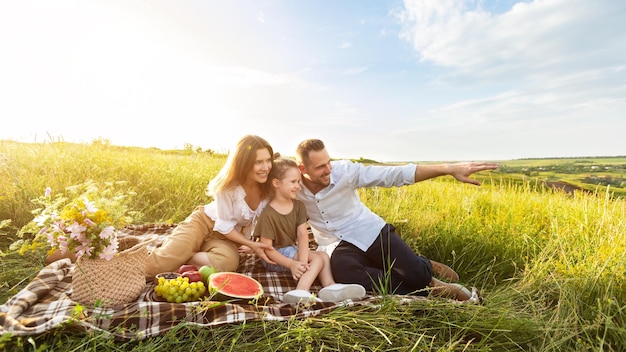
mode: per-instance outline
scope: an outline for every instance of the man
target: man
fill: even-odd
[[[478,181],[468,177],[475,172],[496,169],[498,165],[493,163],[477,162],[426,165],[380,166],[367,166],[346,160],[332,161],[322,140],[310,139],[302,142],[297,147],[296,156],[304,187],[298,192],[298,198],[304,202],[312,229],[320,250],[324,250],[331,255],[331,268],[337,282],[362,284],[368,292],[381,285],[397,294],[428,294],[423,288],[430,287],[433,294],[464,300],[470,299],[470,292],[461,285],[441,281],[433,277],[433,273],[454,282],[459,276],[449,267],[416,254],[395,232],[395,228],[369,209],[362,203],[356,190],[362,187],[387,187],[407,185],[448,174],[462,182],[479,185]]]

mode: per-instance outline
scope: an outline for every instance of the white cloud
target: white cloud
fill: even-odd
[[[400,36],[412,44],[422,60],[431,62],[438,65],[457,68],[465,72],[479,70],[478,74],[502,71],[502,75],[512,72],[540,72],[546,68],[567,70],[568,67],[581,68],[622,64],[626,49],[623,43],[626,38],[626,33],[623,18],[625,6],[621,1],[603,0],[591,2],[584,0],[562,0],[522,2],[516,4],[507,12],[496,14],[481,9],[478,1],[449,0],[445,1],[430,0],[405,0],[406,9],[397,14],[404,27]]]
[[[364,66],[360,67],[352,67],[342,71],[342,75],[357,75],[362,73],[368,70],[368,67]]]
[[[267,86],[288,84],[298,82],[298,79],[285,73],[274,73],[242,67],[216,67],[212,69],[218,77],[217,81],[227,85],[242,86]]]
[[[348,49],[352,47],[352,43],[348,42],[342,42],[338,47],[338,48],[343,49]]]
[[[333,14],[301,4],[285,6],[282,2],[255,3],[243,8],[227,2],[116,1],[28,0],[0,3],[0,45],[12,54],[0,57],[0,116],[9,116],[14,124],[0,128],[0,138],[19,138],[30,132],[89,141],[100,135],[116,144],[182,148],[183,142],[213,149],[224,148],[245,133],[256,133],[269,139],[281,152],[290,153],[301,139],[320,136],[332,146],[333,156],[361,156],[382,160],[414,160],[472,158],[492,151],[525,157],[536,155],[563,155],[577,147],[614,146],[619,131],[625,130],[626,92],[626,31],[623,24],[626,1],[543,0],[529,1],[504,9],[505,0],[466,0],[406,1],[404,10],[391,10],[401,21],[401,26],[390,17],[389,1],[366,7],[356,1],[335,7]],[[579,143],[583,131],[589,143]],[[279,20],[266,16],[279,13]]]
[[[463,151],[489,150],[500,144],[509,146],[509,150],[520,149],[519,156],[594,155],[594,150],[603,150],[606,156],[613,146],[615,154],[624,153],[614,128],[626,128],[622,115],[626,108],[626,74],[623,69],[626,58],[626,2],[605,0],[591,2],[583,0],[537,0],[518,3],[501,13],[489,12],[481,7],[482,1],[442,0],[405,0],[405,10],[396,13],[403,26],[401,37],[411,44],[421,61],[441,67],[440,74],[430,82],[435,88],[466,92],[462,95],[450,95],[449,102],[432,110],[409,128],[397,132],[397,136],[408,136],[413,134],[446,136],[462,130],[462,135],[455,136],[460,148],[466,143],[474,146]],[[470,135],[488,134],[493,131],[493,137],[473,141]],[[578,142],[584,136],[586,143]]]

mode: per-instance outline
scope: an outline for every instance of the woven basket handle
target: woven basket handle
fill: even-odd
[[[147,246],[157,241],[158,240],[158,236],[156,236],[152,238],[147,240],[141,240],[137,243],[131,247],[119,252],[121,254],[133,254],[142,250]],[[122,238],[123,241],[126,238]]]

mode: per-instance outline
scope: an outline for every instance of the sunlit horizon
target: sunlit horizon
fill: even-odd
[[[542,1],[466,1],[400,0],[297,3],[286,1],[183,2],[73,1],[25,1],[0,3],[0,44],[7,55],[0,56],[0,115],[3,119],[0,138],[26,142],[43,142],[61,137],[65,142],[86,143],[102,138],[114,145],[181,150],[187,145],[214,150],[227,150],[245,133],[262,136],[284,155],[293,155],[297,144],[308,137],[324,140],[332,157],[386,161],[481,160],[626,155],[626,142],[622,135],[626,127],[626,37],[625,25],[626,7],[615,1],[552,0]]]

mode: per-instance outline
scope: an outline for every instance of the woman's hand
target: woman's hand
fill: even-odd
[[[241,254],[252,254],[254,253],[252,249],[248,246],[246,245],[242,245],[238,247],[238,252]]]
[[[271,245],[260,242],[251,242],[248,246],[262,259],[268,263],[271,264],[275,264],[273,265],[277,264],[267,256],[266,251],[276,251],[276,249]]]
[[[239,232],[234,229],[225,236],[230,240],[240,245],[238,250],[241,254],[241,250],[245,250],[245,247],[248,247],[262,259],[271,264],[277,264],[267,256],[266,251],[276,251],[271,244],[263,243],[259,241],[253,241],[247,238]]]

